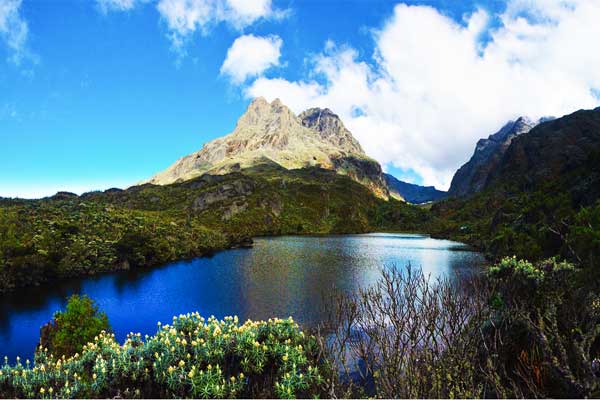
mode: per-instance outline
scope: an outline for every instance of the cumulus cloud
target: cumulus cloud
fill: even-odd
[[[235,29],[240,30],[262,19],[283,17],[284,13],[272,7],[271,0],[159,0],[157,8],[169,31],[169,36],[175,50],[183,51],[183,47],[187,39],[196,32],[207,34],[212,27],[220,23],[226,23]]]
[[[19,66],[24,59],[32,57],[27,48],[28,30],[28,25],[21,15],[20,9],[22,0],[0,0],[0,37],[10,52],[9,61]]]
[[[524,115],[536,118],[548,115],[559,116],[579,108],[594,108],[600,102],[597,96],[600,85],[600,52],[596,51],[600,30],[600,0],[511,0],[502,15],[492,16],[482,9],[475,10],[460,24],[431,7],[397,4],[391,17],[374,35],[376,52],[362,60],[352,47],[327,43],[323,52],[313,60],[312,79],[296,81],[260,77],[244,90],[247,97],[263,96],[269,99],[280,98],[297,113],[311,106],[329,107],[339,114],[369,154],[382,163],[416,171],[426,184],[446,189],[455,170],[471,156],[477,140],[492,133],[508,120]],[[489,27],[492,19],[500,22]]]
[[[271,67],[279,65],[279,60],[281,53],[282,40],[277,36],[258,37],[250,34],[238,37],[228,50],[226,58],[220,70],[222,74],[228,77],[233,83],[238,84],[245,82],[248,78],[258,76]]]

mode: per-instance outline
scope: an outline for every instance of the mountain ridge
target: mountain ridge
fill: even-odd
[[[401,198],[406,201],[413,204],[422,204],[439,200],[447,197],[447,192],[438,190],[433,186],[422,186],[402,181],[391,175],[386,173],[384,175],[387,184],[390,191],[390,195],[397,198]]]
[[[493,174],[501,159],[513,140],[520,135],[528,132],[539,124],[552,119],[551,117],[545,117],[535,121],[527,117],[522,116],[513,121],[509,121],[498,131],[488,137],[478,140],[471,158],[456,171],[453,177],[448,193],[449,196],[462,197],[476,193],[482,190],[485,186],[491,174]]]
[[[246,111],[238,120],[235,129],[229,134],[206,143],[200,150],[181,158],[165,170],[155,175],[146,182],[161,185],[184,181],[206,174],[224,174],[245,169],[269,160],[287,169],[295,169],[309,167],[318,167],[335,171],[340,174],[345,175],[366,186],[378,197],[389,198],[389,193],[380,164],[366,155],[359,143],[345,127],[340,118],[329,109],[311,108],[297,116],[278,99],[268,102],[261,96],[251,102]]]

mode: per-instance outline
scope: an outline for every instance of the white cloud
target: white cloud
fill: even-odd
[[[22,0],[0,0],[0,37],[10,51],[9,61],[19,66],[23,60],[27,58],[34,58],[29,52],[27,48],[28,30],[28,25],[21,15],[20,9]]]
[[[139,3],[148,1],[150,0],[96,0],[98,6],[103,13],[107,13],[111,11],[127,11],[131,10],[136,7]]]
[[[312,106],[326,106],[338,113],[369,154],[383,163],[414,170],[423,177],[424,183],[446,189],[455,170],[470,157],[478,139],[492,133],[508,120],[524,114],[535,118],[547,115],[559,116],[579,108],[594,108],[599,102],[592,92],[600,87],[600,52],[596,51],[600,34],[600,0],[512,0],[499,18],[500,26],[488,29],[489,16],[483,9],[465,16],[465,24],[459,24],[431,7],[397,5],[391,18],[374,35],[376,50],[367,63],[360,60],[357,52],[351,48],[326,44],[324,52],[315,58],[312,74],[325,78],[319,82],[312,80],[290,82],[283,79],[258,78],[244,91],[248,97],[263,96],[269,99],[279,97],[297,112]],[[484,32],[488,39],[484,42],[480,41]]]
[[[174,49],[180,52],[184,52],[183,47],[187,39],[197,31],[206,35],[212,27],[220,23],[226,23],[235,29],[240,30],[251,25],[260,19],[279,18],[285,14],[273,8],[270,0],[159,0],[157,8],[169,31],[169,36],[172,42]]]
[[[250,34],[238,37],[228,50],[226,58],[221,68],[221,74],[228,76],[233,83],[238,84],[245,82],[248,78],[258,76],[268,69],[274,66],[278,66],[281,53],[282,40],[277,36],[258,37]]]

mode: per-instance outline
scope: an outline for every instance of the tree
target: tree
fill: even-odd
[[[86,296],[73,295],[69,298],[65,311],[56,312],[52,321],[42,327],[41,331],[40,344],[42,348],[47,348],[53,354],[57,356],[67,355],[68,356],[82,351],[84,345],[91,341],[99,334],[103,331],[110,331],[111,329],[107,316],[104,312],[99,311],[98,307],[95,301]]]

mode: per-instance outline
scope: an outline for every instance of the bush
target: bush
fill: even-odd
[[[535,263],[510,257],[502,260],[500,264],[490,269],[489,277],[495,302],[495,311],[482,330],[485,347],[490,355],[487,359],[492,367],[487,378],[494,384],[497,397],[556,397],[563,398],[596,397],[599,389],[598,369],[600,316],[598,305],[600,301],[593,288],[593,284],[583,284],[587,270],[579,270],[569,263],[559,262],[554,258]]]
[[[81,297],[77,295],[69,297],[65,312],[56,312],[53,321],[42,327],[41,332],[40,344],[42,348],[46,348],[53,354],[59,357],[64,355],[69,356],[82,351],[83,346],[103,331],[110,331],[110,325],[107,317],[104,312],[100,312],[95,302],[86,296]]]
[[[19,361],[13,367],[6,364],[0,369],[0,398],[19,398],[56,397],[69,398],[104,398],[117,396],[131,398],[166,398],[181,397],[204,398],[309,397],[323,395],[324,374],[327,370],[319,354],[315,339],[303,333],[291,318],[285,320],[277,319],[259,322],[247,321],[240,326],[237,317],[229,317],[222,321],[211,318],[206,321],[196,313],[174,317],[172,325],[162,325],[154,336],[142,338],[139,334],[130,334],[123,345],[119,345],[112,334],[103,332],[82,348],[81,352],[70,357],[58,357],[43,349],[38,353],[33,367]]]
[[[478,278],[460,280],[462,287],[457,285],[458,281],[447,278],[432,281],[420,269],[409,268],[384,272],[382,278],[374,287],[362,290],[355,296],[339,296],[329,324],[320,336],[320,343],[324,351],[342,372],[341,379],[331,385],[329,395],[333,397],[354,397],[366,394],[382,398],[473,398],[485,395],[484,388],[478,381],[480,366],[474,362],[477,355],[480,336],[477,328],[487,312],[486,291],[480,290]]]

